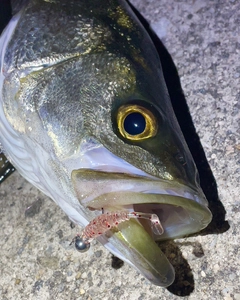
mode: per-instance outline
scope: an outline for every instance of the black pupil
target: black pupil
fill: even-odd
[[[124,123],[124,128],[127,133],[131,135],[136,135],[140,134],[144,132],[146,126],[146,122],[144,117],[141,113],[135,112],[133,113],[131,113],[125,118]]]

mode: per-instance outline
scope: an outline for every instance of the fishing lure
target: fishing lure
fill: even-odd
[[[112,229],[117,227],[120,223],[130,220],[131,218],[138,219],[146,219],[151,221],[151,225],[153,233],[157,235],[161,235],[164,231],[160,221],[156,214],[147,213],[133,212],[128,212],[120,211],[118,212],[108,212],[98,216],[91,221],[84,229],[81,235],[78,234],[73,240],[70,245],[75,242],[75,247],[78,251],[83,252],[87,251],[90,246],[90,242],[94,239]]]

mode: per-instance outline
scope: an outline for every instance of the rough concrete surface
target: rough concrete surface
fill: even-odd
[[[240,230],[240,187],[239,179],[240,163],[240,129],[239,125],[240,89],[240,1],[228,0],[135,0],[131,1],[150,23],[159,35],[170,54],[178,70],[181,82],[193,121],[218,187],[218,196],[226,212],[226,218],[230,228],[219,218],[219,230],[166,243],[162,246],[177,270],[177,280],[169,290],[152,285],[127,264],[117,270],[111,267],[111,255],[98,242],[93,242],[89,252],[80,255],[69,243],[78,229],[71,229],[69,220],[60,209],[48,198],[27,182],[16,172],[0,186],[0,245],[1,249],[0,260],[0,299],[81,299],[85,300],[112,299],[153,299],[209,299],[240,300],[240,252],[239,248]]]

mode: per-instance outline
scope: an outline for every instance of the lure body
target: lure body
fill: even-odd
[[[134,212],[128,212],[121,211],[117,212],[105,213],[96,217],[96,218],[89,222],[89,223],[84,229],[81,235],[82,238],[84,242],[89,243],[95,238],[105,233],[114,228],[117,228],[120,223],[127,221],[130,219],[146,219],[150,221],[152,226],[152,229],[155,234],[160,235],[163,233],[163,229],[159,220],[158,216],[154,214]]]

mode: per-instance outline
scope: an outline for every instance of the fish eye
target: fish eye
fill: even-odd
[[[124,105],[119,108],[117,114],[117,123],[120,134],[125,138],[136,141],[146,139],[155,136],[157,132],[157,122],[156,118],[152,112],[146,108],[142,106],[138,105]]]

